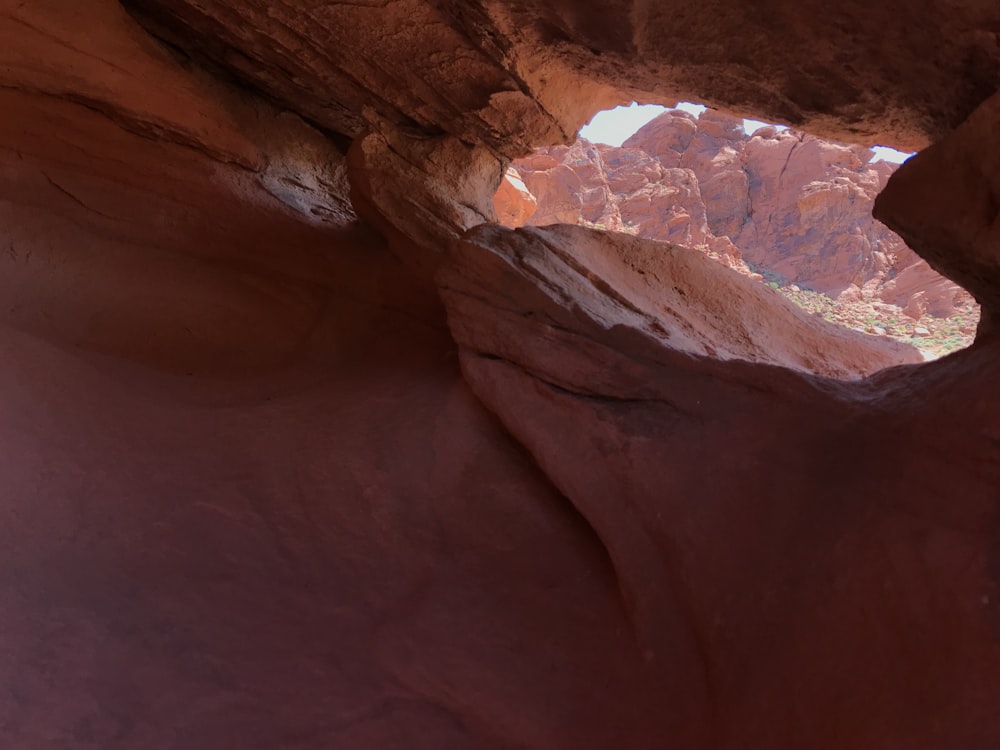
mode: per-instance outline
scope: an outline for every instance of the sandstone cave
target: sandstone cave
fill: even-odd
[[[979,309],[969,293],[939,274],[911,250],[898,235],[871,216],[874,198],[907,155],[891,149],[841,144],[769,124],[728,116],[690,102],[675,110],[633,105],[603,112],[578,133],[574,144],[540,148],[510,164],[493,201],[498,221],[508,227],[575,224],[694,247],[733,270],[770,286],[801,308],[833,325],[883,339],[853,336],[857,350],[883,349],[882,367],[934,359],[970,345],[979,320]],[[821,325],[814,333],[814,347],[827,348],[830,327]],[[855,377],[872,374],[866,367],[846,365],[840,374]]]
[[[916,0],[898,24],[899,4],[882,0],[738,2],[399,0],[328,3],[285,0],[39,0],[6,3],[0,12],[2,283],[0,398],[0,747],[16,750],[636,749],[693,750],[992,750],[1000,744],[1000,405],[1000,349],[993,322],[1000,296],[1000,6],[993,0]],[[797,133],[857,150],[877,142],[918,154],[879,183],[872,214],[904,241],[913,263],[972,296],[982,313],[971,345],[931,361],[887,336],[834,328],[733,266],[744,252],[703,200],[708,235],[677,212],[662,238],[602,230],[583,201],[568,223],[512,229],[498,221],[493,199],[517,160],[574,158],[576,133],[595,111],[631,101],[703,101],[715,114],[683,129],[724,139],[734,117],[786,123]]]

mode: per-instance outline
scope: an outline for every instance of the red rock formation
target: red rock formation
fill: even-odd
[[[639,130],[619,148],[590,144],[583,139],[571,148],[555,147],[516,163],[540,208],[526,222],[536,226],[583,221],[611,229],[625,228],[642,236],[720,251],[722,245],[731,248],[724,257],[738,257],[799,285],[847,300],[877,299],[946,318],[969,296],[960,287],[934,272],[905,246],[900,238],[871,217],[871,204],[894,168],[886,163],[870,164],[871,151],[768,126],[746,136],[740,121],[709,110],[698,119],[683,111],[667,111]]]
[[[686,705],[684,717],[668,712],[663,730],[682,748],[798,747],[985,746],[1000,734],[1000,722],[988,699],[1000,690],[996,563],[996,432],[984,454],[956,444],[952,426],[958,413],[985,427],[999,416],[996,399],[977,397],[1000,372],[985,349],[967,351],[932,365],[894,370],[862,385],[833,387],[776,367],[722,364],[663,345],[657,331],[643,330],[617,291],[571,281],[599,270],[594,263],[570,264],[547,291],[538,290],[539,262],[557,268],[565,262],[541,246],[577,247],[579,229],[554,227],[523,234],[476,229],[462,246],[444,283],[452,330],[461,345],[465,379],[587,520],[608,551],[636,642],[651,671],[663,675],[666,702]],[[953,461],[985,472],[954,473]],[[570,287],[576,305],[570,310],[561,302]]]
[[[934,271],[927,262],[911,252],[904,253],[900,250],[897,254],[896,268],[903,267],[883,285],[878,293],[880,298],[888,302],[911,310],[920,314],[927,312],[937,317],[947,317],[953,313],[957,304],[968,298],[968,294],[953,282]],[[903,266],[902,259],[912,255],[914,261]]]
[[[528,190],[517,170],[513,167],[509,167],[494,198],[494,208],[498,221],[506,226],[523,226],[533,216],[537,209],[537,200]]]
[[[1000,22],[1000,8],[991,0],[971,0],[959,10],[942,0],[927,1],[916,11],[920,26],[900,27],[898,6],[890,2],[809,0],[773,6],[767,13],[734,0],[694,7],[680,0],[652,4],[644,0],[604,0],[586,5],[568,0],[517,4],[480,0],[458,12],[451,4],[425,0],[378,11],[362,4],[304,6],[289,0],[125,0],[124,4],[157,32],[226,70],[327,129],[356,138],[373,121],[386,121],[415,133],[449,134],[488,144],[510,155],[522,155],[534,147],[571,138],[594,112],[643,94],[647,101],[700,101],[741,115],[750,110],[765,121],[787,123],[841,141],[883,142],[914,151],[956,126],[995,89],[1000,57],[992,32]],[[892,59],[907,60],[908,70],[885,64]],[[434,50],[422,58],[416,50]]]
[[[460,256],[482,254],[484,246],[503,258],[521,273],[546,279],[548,294],[556,299],[572,298],[579,312],[607,327],[625,327],[680,354],[726,362],[735,361],[755,362],[849,381],[896,364],[921,362],[922,358],[912,347],[890,340],[876,339],[802,314],[801,310],[774,290],[720,266],[697,249],[655,242],[622,234],[608,235],[565,224],[541,229],[525,229],[513,234],[495,227],[482,227],[472,231],[455,252]],[[468,243],[481,246],[474,251]]]
[[[988,310],[999,294],[993,287],[1000,263],[997,253],[999,195],[996,167],[998,158],[994,140],[1000,107],[1000,97],[993,96],[951,136],[908,162],[876,204],[876,215],[897,228],[910,245],[933,266],[961,282]]]
[[[877,3],[778,4],[764,23],[743,4],[615,6],[643,35],[606,23],[609,7],[544,3],[380,6],[208,0],[129,0],[128,6],[176,44],[164,47],[111,0],[39,0],[0,7],[0,199],[4,302],[0,315],[0,747],[14,750],[494,748],[692,750],[995,747],[1000,741],[997,504],[1000,349],[986,327],[974,348],[932,364],[898,367],[852,382],[802,371],[844,368],[816,339],[820,329],[794,308],[692,252],[576,228],[514,232],[486,223],[507,155],[570,133],[589,90],[612,92],[626,65],[649,92],[690,89],[766,116],[785,109],[833,131],[877,132],[917,141],[945,130],[976,104],[990,65],[995,5],[930,6],[914,13],[904,42],[871,25],[895,10]],[[939,151],[896,174],[882,210],[937,268],[969,285],[992,315],[999,286],[990,272],[991,184],[967,162],[939,161]],[[963,157],[981,149],[998,116],[991,104],[940,148]],[[939,172],[970,201],[958,227],[910,196],[935,199]]]

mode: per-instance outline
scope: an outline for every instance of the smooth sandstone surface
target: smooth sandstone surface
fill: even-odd
[[[679,355],[706,357],[723,362],[756,362],[841,380],[855,380],[892,366],[923,361],[917,350],[899,342],[875,338],[843,328],[805,314],[777,292],[719,264],[698,250],[629,236],[564,225],[514,231],[494,226],[482,226],[470,231],[452,255],[460,265],[467,255],[476,255],[468,243],[475,243],[506,259],[522,273],[538,281],[541,291],[559,301],[571,300],[574,313],[596,319],[605,329],[626,328]],[[519,311],[526,303],[514,297],[504,309]],[[520,314],[534,318],[533,302]],[[507,278],[496,286],[507,287]]]
[[[507,156],[569,138],[602,97],[694,95],[760,116],[800,119],[818,132],[880,136],[904,147],[943,137],[983,100],[995,61],[995,5],[921,3],[910,28],[875,40],[872,24],[893,15],[888,3],[784,4],[750,18],[738,3],[678,7],[407,3],[398,5],[192,2],[40,0],[0,5],[0,290],[0,746],[11,750],[497,748],[884,749],[994,748],[1000,739],[1000,451],[997,344],[986,326],[973,348],[928,365],[899,365],[859,379],[836,363],[847,338],[818,349],[818,333],[791,308],[685,247],[659,258],[643,243],[579,229],[512,231],[488,224]],[[991,316],[997,294],[990,270],[988,178],[966,181],[968,162],[938,164],[931,150],[892,180],[882,216],[940,271],[968,286]],[[953,232],[921,196],[946,167],[977,210]],[[996,149],[982,138],[998,121],[990,104],[941,142],[944,149]],[[678,277],[669,305],[657,309],[652,275]],[[629,19],[621,32],[605,22],[609,10]],[[788,338],[808,328],[811,349]],[[852,54],[854,74],[832,52]]]
[[[875,215],[896,228],[909,244],[935,268],[943,271],[964,286],[992,310],[996,308],[998,297],[998,272],[1000,264],[1000,156],[997,152],[996,139],[1000,109],[1000,96],[996,95],[988,100],[964,123],[950,135],[910,161],[876,202]]]
[[[988,376],[985,350],[964,352],[932,366],[891,370],[861,385],[833,384],[764,365],[721,365],[715,358],[688,357],[627,325],[611,325],[589,307],[566,310],[552,293],[542,295],[521,260],[487,231],[474,231],[442,284],[467,381],[594,528],[611,558],[637,643],[651,662],[678,681],[688,724],[655,747],[988,747],[1000,725],[990,705],[1000,686],[996,599],[996,403],[972,384]],[[985,454],[953,453],[955,413],[976,425]],[[511,312],[511,299],[530,299],[533,315]],[[955,462],[979,468],[960,478],[948,468]],[[923,466],[920,471],[888,472],[885,464]]]

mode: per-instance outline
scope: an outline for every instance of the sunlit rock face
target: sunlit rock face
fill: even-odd
[[[514,167],[509,167],[494,198],[494,208],[498,222],[506,226],[515,227],[524,226],[537,211],[538,203],[536,198],[527,188],[519,172]]]
[[[961,287],[936,273],[893,232],[870,215],[874,199],[896,168],[884,162],[872,162],[870,149],[831,142],[798,132],[767,127],[745,134],[741,121],[709,110],[699,118],[675,109],[658,116],[627,140],[620,148],[580,140],[570,146],[551,146],[515,162],[515,168],[538,207],[524,218],[508,212],[497,218],[508,226],[580,223],[701,248],[723,259],[735,257],[796,284],[831,296],[884,301],[915,312],[915,319],[927,312],[937,317],[950,317],[971,298]]]
[[[0,209],[3,213],[0,393],[0,746],[12,748],[539,748],[990,748],[1000,743],[1000,577],[998,349],[988,325],[972,349],[929,365],[906,365],[859,378],[794,310],[743,288],[743,279],[683,248],[653,259],[645,242],[578,228],[512,231],[489,223],[508,157],[566,140],[595,109],[631,95],[693,98],[847,139],[852,134],[908,147],[947,137],[891,179],[879,215],[941,272],[966,286],[992,316],[997,294],[986,239],[996,213],[988,176],[969,160],[970,143],[992,155],[996,110],[988,104],[948,136],[996,85],[995,4],[913,8],[905,37],[884,34],[892,3],[794,3],[762,13],[735,2],[713,7],[549,3],[379,6],[230,2],[40,0],[0,10]],[[927,209],[939,178],[954,186],[953,203]],[[946,205],[959,212],[960,227],[945,229]]]

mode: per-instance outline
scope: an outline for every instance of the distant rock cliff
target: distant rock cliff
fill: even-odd
[[[885,162],[873,162],[869,148],[837,144],[790,130],[764,126],[751,135],[744,134],[741,121],[709,110],[699,118],[674,109],[649,122],[619,148],[579,140],[571,146],[551,147],[516,162],[497,201],[498,216],[510,226],[580,223],[700,248],[740,271],[748,267],[846,302],[882,302],[899,306],[914,320],[926,314],[945,319],[970,304],[971,297],[956,284],[938,275],[895,234],[871,216],[873,200],[897,167]]]

